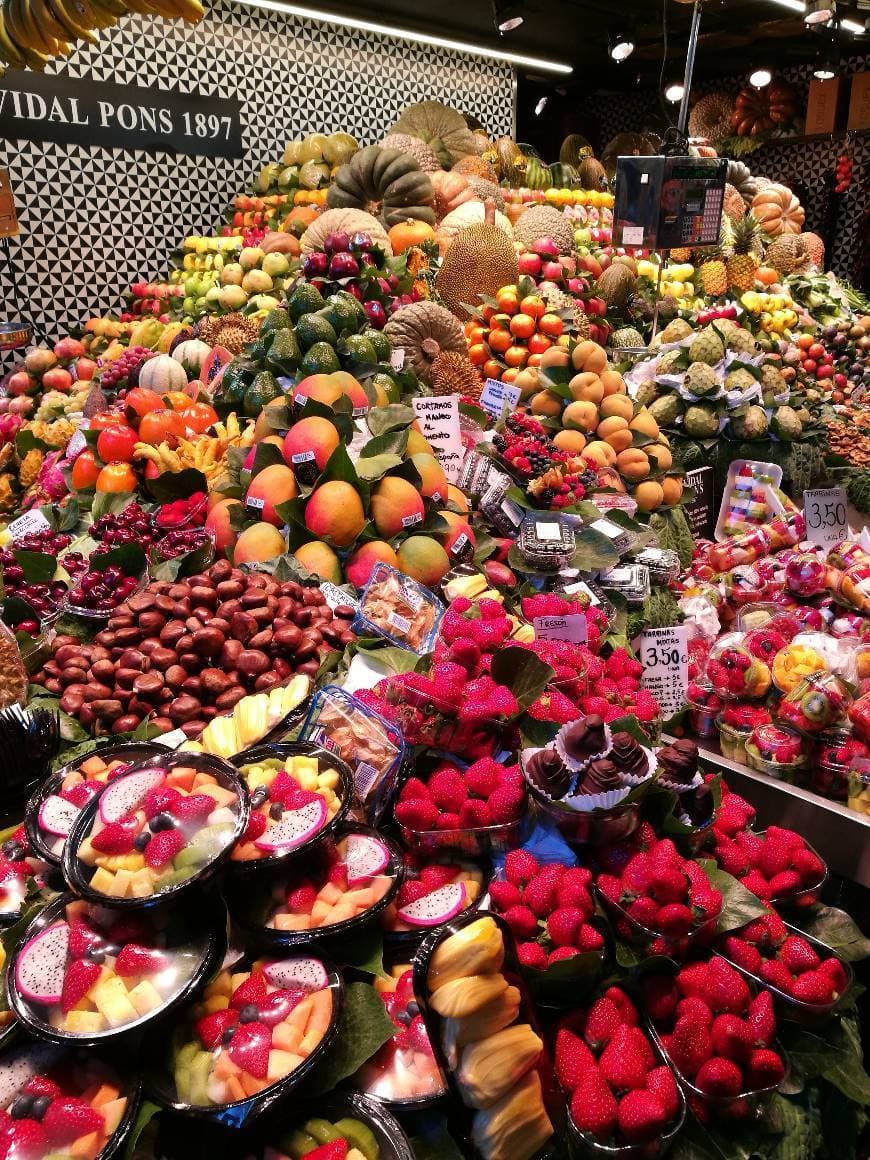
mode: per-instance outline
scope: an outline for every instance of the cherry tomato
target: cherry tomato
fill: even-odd
[[[98,493],[108,493],[131,492],[135,490],[136,484],[136,476],[129,464],[125,462],[117,462],[108,464],[101,469],[96,479],[95,488]]]
[[[202,433],[219,420],[219,416],[210,404],[200,402],[192,404],[180,412],[181,416],[188,428],[197,433]]]
[[[86,447],[75,459],[71,471],[71,480],[73,488],[77,491],[93,487],[100,473],[101,468],[96,461],[95,453]]]
[[[117,423],[101,430],[97,443],[97,451],[100,458],[106,463],[117,461],[130,462],[133,458],[135,445],[138,440],[137,434],[132,428],[121,423]]]

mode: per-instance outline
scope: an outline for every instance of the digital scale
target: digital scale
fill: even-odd
[[[623,247],[665,251],[676,248],[691,248],[717,244],[719,240],[728,163],[726,159],[685,156],[627,156],[618,158],[615,185],[615,202],[613,212],[613,245]]]

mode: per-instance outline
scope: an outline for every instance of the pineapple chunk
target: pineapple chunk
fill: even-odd
[[[204,1007],[205,1013],[210,1014],[220,1010],[224,1010],[229,1008],[229,999],[228,995],[216,994],[209,997],[204,1000]]]
[[[85,838],[79,846],[77,854],[78,858],[86,865],[92,866],[96,864],[96,860],[98,856],[91,843],[90,838]]]
[[[272,1050],[269,1052],[267,1078],[274,1081],[286,1076],[302,1062],[302,1056],[280,1050]]]
[[[144,1016],[157,1009],[162,1004],[162,999],[159,993],[149,980],[143,978],[129,993],[129,998],[139,1015]]]
[[[100,866],[95,872],[90,881],[90,885],[94,891],[107,895],[112,895],[114,883],[114,874]]]
[[[330,768],[319,773],[317,788],[319,791],[330,790],[334,791],[338,789],[340,782],[340,776],[337,770]]]
[[[119,869],[115,874],[112,889],[108,892],[112,897],[123,898],[129,893],[133,879],[133,874],[130,870],[124,869]]]
[[[101,1032],[107,1027],[107,1021],[103,1015],[95,1011],[81,1011],[73,1010],[66,1015],[63,1026],[69,1032],[75,1034],[89,1034]]]
[[[133,873],[129,889],[129,897],[142,898],[148,897],[153,893],[155,877],[154,873],[148,866],[141,869]]]
[[[97,1009],[111,1027],[121,1026],[136,1019],[138,1012],[130,1000],[125,984],[120,977],[115,976],[99,984],[93,989],[92,997]]]

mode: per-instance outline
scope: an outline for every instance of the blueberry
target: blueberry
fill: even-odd
[[[406,1027],[411,1023],[412,1017],[407,1009],[399,1012],[396,1016],[397,1021]]]
[[[223,1034],[221,1042],[225,1045],[229,1044],[232,1038],[236,1028],[231,1026],[226,1029]]]
[[[136,836],[133,843],[134,849],[140,852],[144,851],[151,839],[152,835],[148,830],[144,830]]]
[[[250,1023],[258,1020],[259,1016],[259,1012],[257,1006],[253,1004],[246,1004],[240,1009],[239,1016],[239,1021],[241,1024]]]
[[[13,861],[17,861],[22,859],[25,853],[24,848],[17,842],[11,840],[4,843],[2,847],[3,854],[9,859]]]
[[[30,1118],[38,1121],[42,1120],[51,1102],[50,1096],[38,1096],[33,1101],[30,1111]]]
[[[408,1003],[407,1008],[407,1012],[412,1018],[420,1014],[420,1008],[418,1003],[414,1000],[413,1000]]]
[[[152,833],[156,833],[173,829],[176,825],[176,819],[170,814],[166,812],[161,812],[151,819],[150,826]]]
[[[86,958],[91,962],[99,965],[105,961],[106,953],[102,948],[90,948],[86,953]]]
[[[21,1095],[15,1100],[10,1109],[10,1114],[13,1119],[23,1119],[30,1116],[34,1101],[32,1096],[26,1095]]]
[[[276,820],[280,820],[284,811],[283,805],[279,802],[274,802],[269,809],[269,814],[272,819]]]

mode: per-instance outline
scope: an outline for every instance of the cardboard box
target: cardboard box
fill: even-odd
[[[848,117],[847,128],[855,130],[870,129],[870,71],[853,74],[851,88],[851,96]]]
[[[842,77],[836,77],[826,80],[812,78],[809,88],[805,134],[807,135],[832,133],[837,126],[840,99],[844,88]]]

